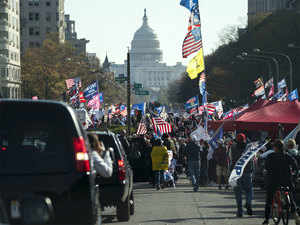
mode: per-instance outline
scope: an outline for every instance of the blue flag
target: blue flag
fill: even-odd
[[[293,101],[298,99],[299,98],[298,91],[296,88],[295,90],[291,92],[288,96],[289,101]]]
[[[223,132],[224,134],[223,130],[224,122],[217,130],[214,134],[210,141],[209,140],[209,144],[212,148],[214,150],[218,147],[217,142],[218,140],[223,138]]]
[[[146,104],[144,101],[143,103],[135,104],[132,105],[132,110],[134,114],[134,110],[138,110],[142,111],[142,115],[144,115],[146,110]]]
[[[278,83],[278,89],[282,89],[286,87],[287,87],[287,85],[285,79],[284,79],[279,82]]]
[[[193,109],[191,108],[198,107],[199,103],[199,99],[198,96],[197,96],[190,98],[185,104],[184,106],[186,110]]]
[[[97,81],[91,84],[84,90],[83,94],[85,99],[88,101],[92,99],[94,99],[92,98],[98,94],[98,83]]]
[[[104,99],[102,91],[100,94],[99,92],[99,98],[101,105],[104,101]]]
[[[198,0],[181,0],[180,5],[186,8],[192,12],[192,11],[196,4],[197,6],[198,4]]]

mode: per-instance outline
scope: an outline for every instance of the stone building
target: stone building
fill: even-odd
[[[162,89],[166,89],[169,83],[180,78],[182,74],[185,70],[185,67],[180,63],[178,63],[174,66],[169,66],[165,63],[162,62],[163,54],[160,48],[160,43],[157,36],[153,30],[148,23],[148,19],[145,8],[142,26],[135,32],[134,37],[131,43],[130,58],[131,79],[132,83],[141,83],[145,90],[149,90],[151,95],[151,100],[156,100],[159,94],[158,92]],[[119,76],[121,74],[127,74],[127,63],[126,59],[124,64],[118,64],[112,63],[110,67],[111,71],[115,73],[115,76]]]
[[[97,53],[87,53],[87,57],[89,65],[91,70],[94,71],[94,72],[99,71],[100,67],[100,61],[96,54]]]
[[[11,98],[21,98],[21,77],[20,54],[20,4],[19,0],[0,0],[0,97]]]
[[[46,38],[47,34],[56,32],[59,36],[59,40],[64,43],[65,39],[64,4],[64,0],[21,0],[20,4],[21,20],[21,49],[22,55],[28,47],[40,47]]]
[[[297,7],[299,0],[248,0],[248,22],[250,26],[252,23],[256,24],[266,16],[269,15],[274,12],[282,10],[293,10]]]
[[[75,27],[75,22],[74,20],[70,20],[70,15],[65,15],[65,25],[66,23],[65,32],[65,40],[69,43],[70,43],[73,48],[74,48],[77,55],[86,55],[86,46],[89,41],[84,38],[80,39],[77,38],[77,35]]]

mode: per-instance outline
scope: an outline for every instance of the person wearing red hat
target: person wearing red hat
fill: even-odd
[[[244,170],[242,177],[237,181],[237,185],[233,188],[235,195],[237,206],[237,217],[242,217],[243,215],[242,198],[242,194],[244,191],[246,198],[246,207],[248,216],[253,214],[252,209],[253,187],[252,180],[253,164],[253,160],[250,160]],[[231,171],[232,171],[236,163],[245,151],[246,149],[246,135],[242,133],[241,133],[236,136],[236,141],[232,144],[230,154],[231,152],[231,160],[232,162],[231,167]]]

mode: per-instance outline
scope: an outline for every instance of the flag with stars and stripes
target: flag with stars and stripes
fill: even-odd
[[[202,39],[196,40],[194,34],[193,36],[192,31],[190,31],[186,36],[183,43],[182,48],[182,52],[183,58],[187,58],[190,55],[198,51],[202,48]]]
[[[137,135],[143,135],[147,134],[147,128],[145,123],[144,122],[140,122],[137,130]]]
[[[167,122],[161,118],[159,117],[155,117],[157,118],[152,118],[153,127],[156,134],[158,135],[162,135],[166,133],[171,133],[172,131],[172,126]]]

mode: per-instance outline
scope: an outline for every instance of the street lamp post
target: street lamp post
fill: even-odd
[[[254,49],[254,52],[262,54],[277,56],[280,56],[286,58],[289,64],[289,70],[290,84],[289,91],[291,92],[293,89],[293,65],[291,59],[288,55],[281,53],[274,52],[262,51],[259,49]]]
[[[248,61],[261,62],[262,62],[266,63],[268,66],[268,80],[271,79],[272,75],[272,68],[271,64],[269,60],[262,59],[258,59],[254,58],[244,57],[240,55],[238,55],[237,58],[242,61],[246,61],[244,62]]]
[[[249,54],[245,52],[243,52],[242,55],[243,56],[251,58],[256,58],[268,60],[272,60],[274,62],[276,70],[275,83],[275,91],[276,93],[278,89],[279,75],[279,64],[278,60],[273,57],[269,56],[265,56],[252,54]]]

